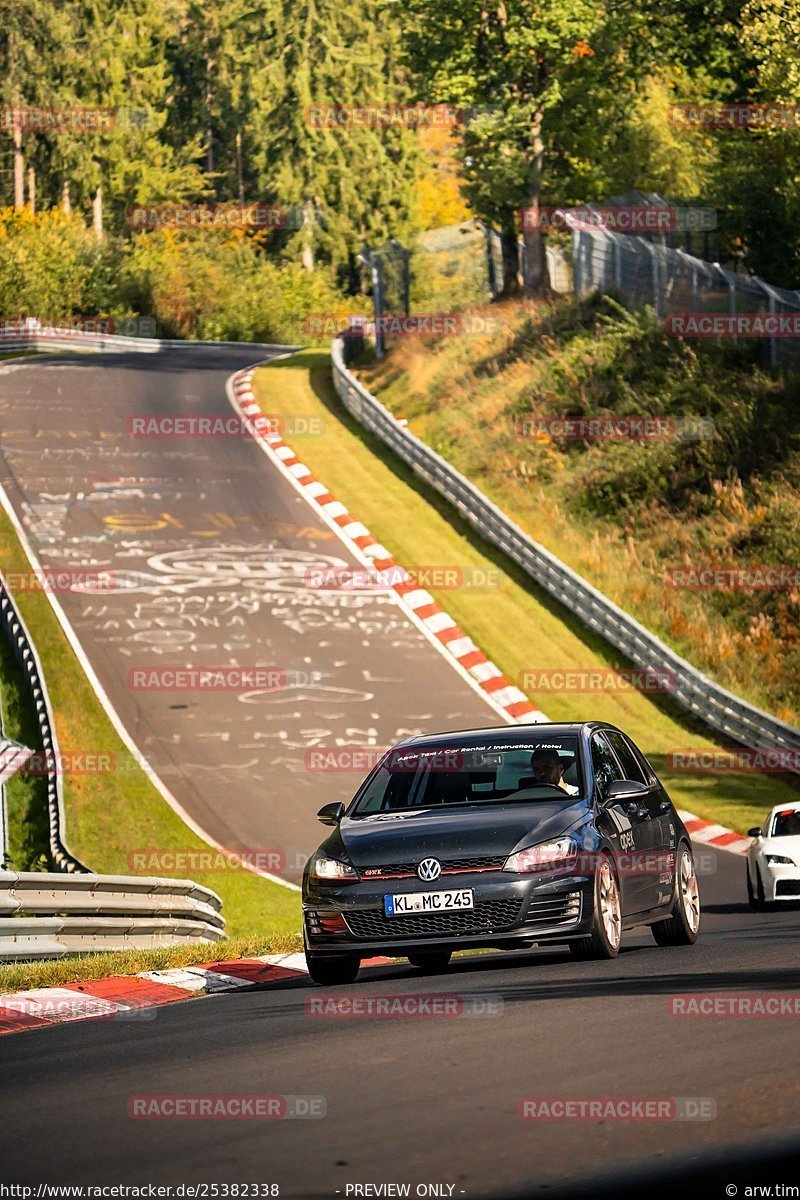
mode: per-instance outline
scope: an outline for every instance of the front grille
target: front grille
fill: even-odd
[[[800,880],[777,880],[775,891],[776,896],[800,896]]]
[[[441,860],[442,874],[451,874],[500,870],[504,865],[507,855],[489,857],[483,856],[463,857]],[[414,862],[399,863],[358,869],[364,879],[384,879],[416,876],[418,863],[421,859]]]
[[[519,918],[521,902],[517,897],[507,899],[478,902],[473,910],[412,914],[400,917],[387,917],[380,909],[362,910],[345,913],[346,919],[354,937],[364,940],[398,940],[440,935],[454,936],[484,933],[505,928],[514,924]]]
[[[525,920],[525,925],[538,928],[578,922],[581,912],[581,899],[580,892],[570,892],[532,898]]]

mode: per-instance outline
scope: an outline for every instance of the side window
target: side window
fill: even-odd
[[[642,768],[630,745],[622,734],[609,730],[605,736],[615,752],[623,770],[623,777],[627,780],[645,784],[649,782],[645,776]]]
[[[599,733],[592,736],[591,747],[591,754],[593,770],[601,796],[610,783],[621,778],[620,770],[613,753],[604,735]]]

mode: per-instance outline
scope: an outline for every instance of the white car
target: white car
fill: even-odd
[[[800,803],[775,807],[766,818],[762,827],[749,830],[747,835],[754,839],[747,852],[747,889],[750,906],[760,910],[777,901],[800,902]]]

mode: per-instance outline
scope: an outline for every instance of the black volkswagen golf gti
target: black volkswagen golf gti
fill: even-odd
[[[335,829],[306,865],[303,882],[304,931],[308,969],[315,983],[352,983],[363,959],[381,955],[407,958],[417,968],[443,971],[455,949],[484,947],[519,948],[546,942],[566,943],[576,956],[610,958],[618,955],[622,930],[649,924],[658,945],[684,945],[696,942],[700,920],[698,888],[689,835],[647,759],[623,732],[599,721],[580,724],[543,724],[464,731],[406,739],[385,754],[348,804],[327,804],[318,818]]]

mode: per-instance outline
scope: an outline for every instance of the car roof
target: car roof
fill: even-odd
[[[506,742],[511,745],[529,740],[534,733],[540,730],[552,735],[575,734],[594,728],[616,728],[608,723],[597,721],[567,723],[561,722],[543,722],[484,727],[442,732],[433,732],[406,738],[395,744],[402,747],[424,744],[435,743],[445,745],[453,745],[464,741],[466,737],[472,738],[483,737]]]
[[[783,812],[798,811],[800,810],[800,801],[796,801],[794,802],[789,802],[775,806],[770,813],[770,817],[774,816],[777,813]]]

